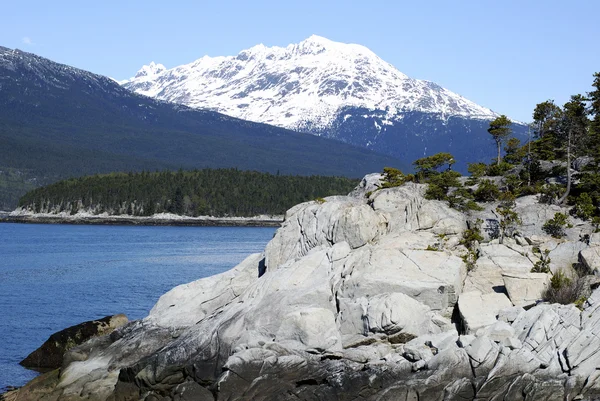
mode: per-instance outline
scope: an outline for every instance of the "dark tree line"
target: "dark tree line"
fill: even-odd
[[[189,216],[253,216],[263,214],[282,214],[293,205],[306,201],[331,195],[347,194],[357,185],[358,180],[339,177],[309,176],[290,176],[232,169],[204,169],[191,171],[173,171],[129,173],[117,173],[89,176],[65,180],[30,191],[20,199],[19,206],[38,213],[87,211],[95,213],[124,214],[143,216],[150,216],[156,213],[172,213]]]

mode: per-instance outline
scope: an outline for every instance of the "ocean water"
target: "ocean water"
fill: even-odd
[[[124,312],[131,320],[145,317],[161,295],[175,286],[229,270],[251,253],[261,252],[274,233],[275,228],[233,227],[76,226],[70,225],[4,224],[0,225],[0,391],[7,386],[21,386],[38,374],[23,368],[17,363],[39,346],[53,333],[81,322]]]

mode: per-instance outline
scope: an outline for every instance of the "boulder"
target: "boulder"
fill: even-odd
[[[371,297],[347,298],[339,297],[338,302],[340,311],[338,321],[342,335],[349,336],[358,334],[367,335],[375,333],[383,333],[394,338],[393,342],[405,342],[423,334],[436,333],[440,332],[440,327],[433,322],[433,313],[429,307],[402,293],[383,293]]]
[[[477,337],[485,336],[491,340],[498,343],[502,343],[507,342],[515,336],[515,332],[511,325],[505,322],[501,321],[497,321],[491,325],[481,329],[477,333]]]
[[[371,194],[380,188],[382,178],[383,178],[382,174],[378,173],[374,173],[364,176],[355,189],[348,195],[355,198],[362,199],[366,198],[367,194],[371,193]]]
[[[370,245],[354,251],[347,259],[342,274],[345,278],[338,292],[339,297],[357,299],[363,297],[371,297],[383,293],[402,293],[426,305],[435,311],[441,311],[454,306],[462,289],[463,281],[466,275],[466,267],[462,259],[449,253],[410,249],[405,249],[395,246],[394,241],[382,244]]]
[[[302,204],[288,211],[285,220],[265,249],[265,264],[268,270],[274,270],[286,262],[302,257],[314,248],[325,247],[341,242],[346,242],[353,248],[358,248],[375,239],[383,228],[385,224],[381,217],[370,207],[354,198],[346,197],[339,197],[340,199],[333,201],[326,201],[321,204],[317,202],[310,202]]]
[[[594,161],[594,158],[589,156],[580,156],[582,157],[578,157],[571,162],[571,165],[574,170],[581,172],[587,166]]]
[[[582,249],[579,254],[579,261],[592,273],[596,275],[600,275],[600,245],[595,245],[585,249]]]
[[[508,296],[513,304],[518,307],[528,307],[534,305],[540,300],[541,300],[544,292],[548,287],[550,282],[550,275],[546,273],[528,273],[512,272],[514,273],[504,272],[502,276]]]
[[[510,300],[502,293],[489,293],[483,294],[478,291],[472,291],[461,294],[458,301],[459,310],[464,326],[466,332],[470,334],[476,333],[480,328],[484,328],[495,323],[497,320],[496,318],[500,310],[513,306]]]
[[[540,246],[541,251],[549,250],[550,268],[553,274],[560,270],[573,277],[574,273],[572,265],[578,262],[580,252],[588,247],[588,245],[580,241],[571,241],[552,239]]]
[[[498,314],[498,320],[504,322],[511,324],[513,323],[522,312],[524,312],[524,308],[518,306],[514,306],[504,309],[500,310]]]
[[[505,292],[505,283],[502,275],[505,273],[529,273],[534,265],[527,255],[527,250],[515,244],[510,247],[505,244],[490,243],[488,244],[482,244],[479,249],[480,255],[475,264],[475,269],[470,272],[465,282],[464,291],[478,291],[482,293]]]
[[[116,329],[128,323],[128,318],[122,314],[107,316],[97,320],[87,321],[62,330],[51,335],[42,346],[34,351],[19,363],[24,367],[36,369],[56,369],[61,367],[63,363],[63,357],[66,352],[72,348],[85,342],[93,337],[101,336],[109,334]]]
[[[427,230],[435,234],[443,235],[460,234],[466,229],[466,223],[463,214],[449,207],[446,202],[425,200],[424,195],[427,186],[423,184],[408,183],[400,187],[391,188],[378,191],[371,197],[373,210],[382,215],[387,223],[387,232],[394,232]]]

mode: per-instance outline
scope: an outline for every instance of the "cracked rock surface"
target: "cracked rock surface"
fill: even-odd
[[[285,221],[263,253],[251,255],[229,272],[176,287],[162,296],[147,318],[127,324],[109,335],[93,339],[69,351],[58,375],[55,371],[44,381],[43,395],[34,381],[12,396],[15,400],[164,401],[189,400],[544,400],[600,399],[600,290],[595,290],[580,309],[574,306],[538,303],[540,289],[547,284],[547,276],[529,275],[536,258],[531,248],[551,242],[530,225],[522,240],[491,241],[481,245],[475,270],[468,273],[462,258],[466,249],[459,243],[469,217],[439,202],[424,199],[424,185],[409,183],[403,186],[376,191],[366,197],[375,179],[372,174],[349,196],[299,204],[288,211]],[[539,211],[530,200],[519,206],[528,212],[528,224],[544,224],[534,216],[547,216],[545,206]],[[562,254],[574,264],[587,247],[575,244]],[[594,259],[585,252],[584,261]]]

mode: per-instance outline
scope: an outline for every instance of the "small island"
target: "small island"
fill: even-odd
[[[292,176],[231,169],[204,169],[190,171],[164,172],[118,173],[81,177],[62,181],[30,191],[20,199],[18,208],[14,211],[0,216],[0,221],[26,223],[149,225],[204,226],[278,226],[282,221],[284,212],[296,203],[346,193],[356,186],[358,180],[341,177],[309,176]]]

